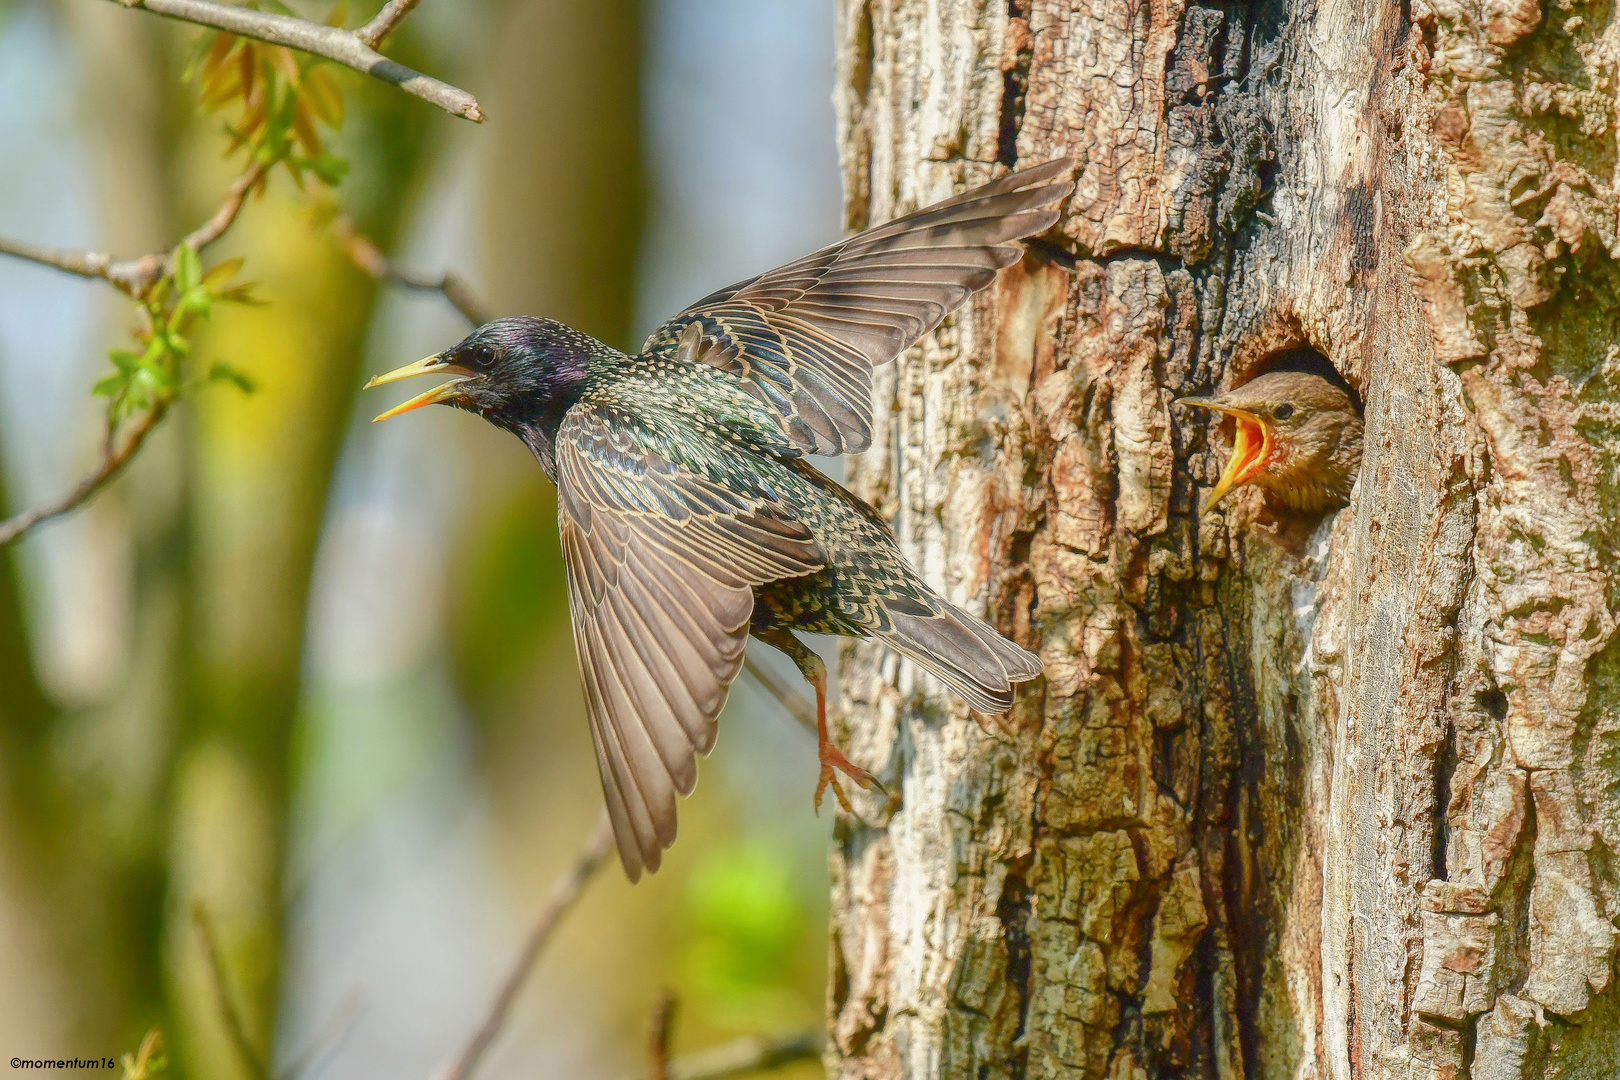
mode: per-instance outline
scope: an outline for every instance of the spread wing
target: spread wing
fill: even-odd
[[[1071,161],[1062,158],[1029,168],[823,249],[790,264],[706,296],[658,329],[646,342],[643,352],[676,354],[735,374],[781,417],[785,429],[798,448],[821,455],[863,452],[871,443],[871,369],[895,358],[974,292],[989,285],[998,271],[1023,257],[1021,239],[1041,233],[1059,220],[1058,202],[1073,190]]]
[[[657,868],[676,831],[675,795],[689,793],[696,781],[696,757],[713,747],[716,717],[740,668],[753,606],[752,585],[820,570],[827,560],[811,533],[765,490],[745,496],[684,468],[640,444],[622,419],[577,405],[561,424],[556,445],[559,522],[577,653],[600,773],[621,859],[630,879]]]

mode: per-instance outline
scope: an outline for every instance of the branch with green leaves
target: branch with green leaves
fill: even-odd
[[[392,61],[375,50],[420,0],[390,0],[374,20],[355,30],[307,22],[275,4],[276,10],[263,10],[202,0],[110,0],[124,7],[139,9],[276,46],[300,51],[340,64],[393,85],[448,112],[481,123],[487,117],[472,94]]]
[[[99,462],[64,495],[0,521],[0,547],[13,542],[41,524],[86,504],[125,468],[176,402],[206,385],[225,382],[249,393],[251,381],[222,360],[201,364],[192,357],[191,333],[221,303],[253,303],[248,286],[234,281],[243,261],[235,258],[207,267],[203,253],[232,227],[250,198],[263,193],[273,171],[282,167],[302,191],[312,183],[332,188],[342,181],[348,164],[328,150],[322,129],[337,129],[345,119],[343,97],[327,63],[329,50],[304,48],[309,41],[328,41],[333,33],[371,50],[391,32],[420,0],[390,0],[373,20],[355,31],[341,30],[343,4],[334,7],[330,26],[318,27],[283,13],[193,0],[148,0],[139,6],[219,29],[201,38],[185,78],[197,86],[201,112],[222,114],[227,156],[244,156],[244,165],[216,210],[171,249],[122,260],[100,251],[62,250],[0,237],[0,253],[76,275],[105,281],[135,301],[138,318],[133,347],[110,350],[111,371],[95,385],[95,393],[109,400]]]
[[[189,336],[197,320],[208,318],[216,303],[253,303],[251,284],[234,281],[243,259],[229,259],[205,270],[195,248],[184,243],[162,261],[166,269],[139,295],[140,326],[133,332],[137,349],[113,349],[108,353],[114,369],[96,383],[92,393],[108,399],[105,431],[99,463],[66,494],[0,521],[0,548],[14,541],[39,525],[82,506],[124,469],[179,398],[211,383],[226,382],[247,393],[255,389],[249,377],[219,359],[200,372],[192,361]]]

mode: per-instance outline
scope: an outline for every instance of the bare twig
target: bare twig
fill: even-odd
[[[340,216],[333,222],[333,228],[353,262],[378,282],[390,282],[415,291],[440,292],[474,327],[490,321],[492,315],[462,278],[452,271],[446,271],[437,279],[398,265],[384,255],[371,240],[358,232],[346,216]]]
[[[578,898],[586,882],[611,851],[613,836],[605,809],[572,866],[553,884],[551,896],[543,907],[483,1019],[459,1053],[445,1060],[433,1074],[433,1080],[466,1080],[500,1030],[526,978],[562,917]]]
[[[0,252],[84,277],[105,280],[132,297],[139,297],[162,275],[172,270],[173,249],[118,261],[103,252],[56,249],[0,238]],[[234,223],[251,191],[264,177],[268,166],[255,160],[232,182],[222,203],[208,219],[184,237],[181,243],[199,252],[219,238]]]
[[[752,657],[744,655],[744,668],[765,691],[777,700],[795,721],[812,733],[817,733],[817,721],[815,707],[789,685],[787,681],[771,669],[754,661]]]
[[[388,17],[384,32],[393,29],[416,3],[389,4],[373,23],[357,32],[320,25],[289,16],[219,3],[209,0],[110,0],[120,6],[143,9],[153,13],[317,55],[372,76],[450,112],[480,123],[487,118],[475,98],[464,90],[425,75],[382,56],[361,34]]]
[[[89,278],[104,278],[108,267],[113,263],[111,256],[104,253],[58,249],[35,245],[0,237],[0,253],[52,267],[70,273]]]
[[[654,1009],[649,1042],[649,1080],[669,1080],[671,1030],[676,1006],[676,999],[672,992],[665,990]]]
[[[421,0],[389,0],[374,19],[354,32],[356,37],[374,50],[418,4]]]
[[[160,399],[130,427],[121,445],[114,445],[111,429],[101,462],[67,494],[53,501],[37,505],[0,522],[0,547],[4,547],[44,522],[72,511],[86,502],[117,475],[140,448],[147,437],[161,421],[171,403],[170,399]]]
[[[228,1035],[245,1068],[257,1080],[272,1080],[267,1066],[250,1042],[230,989],[223,956],[206,909],[200,900],[192,906],[193,920],[203,943],[219,1010]]]
[[[326,1059],[338,1049],[352,1032],[365,1007],[364,996],[355,988],[344,998],[336,1012],[325,1026],[293,1060],[279,1071],[277,1080],[299,1080],[317,1064]]]
[[[726,1080],[745,1074],[820,1057],[824,1037],[817,1031],[805,1031],[784,1036],[767,1037],[750,1036],[675,1059],[668,1064],[668,1080]]]

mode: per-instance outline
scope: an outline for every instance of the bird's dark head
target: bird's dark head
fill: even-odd
[[[1302,513],[1318,513],[1346,502],[1362,460],[1363,422],[1351,396],[1340,386],[1315,372],[1290,370],[1269,372],[1216,397],[1178,399],[1178,403],[1223,413],[1236,420],[1232,453],[1225,469],[1203,508],[1208,511],[1233,488],[1253,482],[1277,495],[1289,508]]]
[[[375,417],[377,422],[438,402],[471,411],[527,440],[541,434],[548,444],[567,409],[576,401],[593,361],[613,353],[606,345],[555,320],[526,316],[498,319],[482,325],[453,347],[417,362],[373,378],[367,388],[421,375],[451,375],[450,380]]]

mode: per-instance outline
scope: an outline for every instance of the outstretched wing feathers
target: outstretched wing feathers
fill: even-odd
[[[599,771],[622,863],[631,880],[657,868],[676,831],[676,795],[689,793],[696,781],[696,756],[710,749],[729,685],[739,672],[753,609],[754,586],[813,573],[827,564],[817,540],[769,490],[714,479],[656,452],[627,416],[581,402],[568,411],[555,442],[560,527],[576,646]],[[871,368],[889,362],[1022,255],[1020,240],[1050,228],[1058,218],[1057,204],[1072,191],[1069,160],[1041,164],[866,232],[704,298],[653,333],[643,352],[707,364],[729,373],[779,417],[790,442],[800,450],[826,454],[864,451],[872,441]],[[1004,684],[1033,659],[973,622],[916,619],[917,626],[892,635],[898,648],[928,653],[939,667],[967,672],[959,680],[970,700],[1001,705]]]
[[[560,528],[578,660],[604,791],[622,861],[631,879],[655,868],[675,835],[676,795],[689,793],[696,781],[696,756],[710,750],[728,686],[740,669],[753,603],[752,585],[818,571],[826,559],[807,527],[791,519],[767,495],[745,496],[675,464],[638,442],[625,426],[585,406],[576,406],[563,421],[556,444]]]
[[[737,376],[781,418],[785,430],[798,448],[820,454],[861,452],[871,440],[871,368],[889,362],[1022,255],[1020,240],[1050,228],[1058,219],[1057,203],[1072,190],[1070,161],[1059,159],[1008,175],[985,186],[849,238],[778,269],[718,291],[697,302],[655,332],[643,348],[647,352],[672,351],[685,359],[708,363]]]

